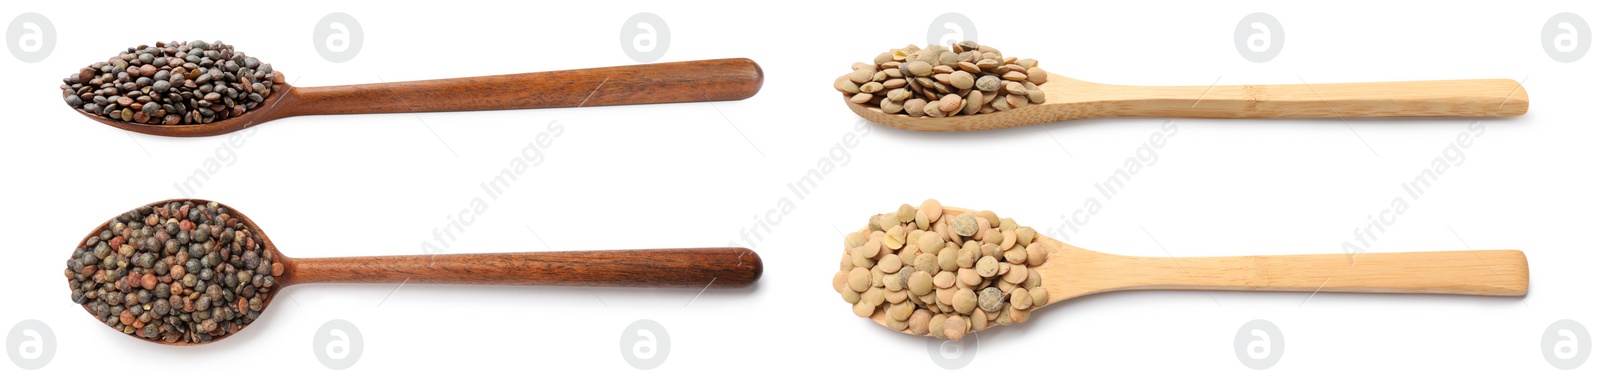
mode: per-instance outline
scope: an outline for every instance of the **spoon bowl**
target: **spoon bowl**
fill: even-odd
[[[763,70],[751,59],[734,58],[475,77],[353,85],[298,88],[281,81],[274,84],[272,93],[257,106],[241,115],[209,123],[181,125],[144,124],[116,120],[74,109],[91,119],[119,129],[158,136],[189,137],[222,135],[281,118],[306,115],[467,111],[600,106],[741,100],[758,93],[764,81]]]
[[[258,225],[237,209],[218,203],[219,208],[260,238],[264,256],[283,266],[275,284],[263,295],[261,312],[263,317],[274,298],[282,289],[292,285],[319,283],[393,283],[632,287],[701,289],[749,287],[759,279],[764,269],[761,258],[752,250],[744,248],[710,248],[568,251],[435,255],[292,258],[284,255]],[[171,342],[128,334],[135,338],[164,345],[187,346],[213,343],[237,333],[226,331],[206,342],[191,342],[181,339]],[[145,205],[155,207],[187,202],[202,206],[213,202],[199,199],[172,199]],[[109,228],[114,219],[101,224],[81,241],[80,245]],[[81,305],[92,316],[96,316],[86,304]],[[238,328],[247,327],[253,320]]]
[[[1478,250],[1363,254],[1352,256],[1341,254],[1199,257],[1158,257],[1114,255],[1076,247],[1041,234],[1033,238],[1051,254],[1046,262],[1033,270],[1038,272],[1050,301],[1036,305],[1032,310],[1077,297],[1112,291],[1137,290],[1299,291],[1306,292],[1458,294],[1492,296],[1522,296],[1526,294],[1529,279],[1526,256],[1519,250]],[[871,320],[888,328],[884,310],[879,309],[870,316]],[[944,215],[959,215],[973,210],[943,206]],[[870,228],[862,228],[861,234],[871,234]],[[908,329],[899,332],[916,335]]]
[[[1046,82],[1037,86],[1046,93],[1045,103],[990,113],[944,117],[919,117],[885,113],[876,105],[852,103],[848,94],[842,99],[853,112],[865,119],[892,128],[917,131],[967,131],[1005,128],[1079,119],[1111,117],[1204,118],[1283,118],[1433,116],[1507,117],[1525,114],[1528,108],[1528,94],[1516,80],[1502,79],[1318,84],[1183,86],[1131,86],[1094,83],[1049,72]]]
[[[73,109],[80,114],[103,124],[127,131],[150,135],[176,137],[196,137],[220,135],[242,130],[260,123],[284,117],[283,113],[288,112],[288,108],[278,108],[279,104],[297,89],[287,83],[277,83],[272,88],[272,92],[261,102],[259,107],[246,111],[244,114],[210,123],[167,125],[128,122],[117,120],[101,115],[93,114],[78,108]]]

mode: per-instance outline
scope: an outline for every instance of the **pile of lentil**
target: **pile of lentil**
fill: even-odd
[[[868,222],[869,233],[855,232],[845,236],[845,252],[833,281],[834,287],[853,308],[856,315],[867,318],[882,310],[885,325],[894,330],[958,340],[967,333],[995,326],[1023,322],[1029,318],[1030,310],[1048,304],[1048,294],[1036,269],[1048,260],[1048,249],[1033,240],[1038,236],[1034,229],[1018,225],[1010,218],[1000,218],[991,211],[954,213],[945,211],[940,203],[930,199],[915,208],[906,203],[891,213],[874,215]]]
[[[237,51],[229,44],[196,40],[191,42],[157,42],[154,46],[144,45],[130,48],[101,62],[96,62],[63,79],[63,96],[67,104],[91,114],[103,116],[118,121],[168,125],[209,123],[241,115],[259,106],[272,93],[274,85],[283,83],[282,74],[272,70],[271,65]]]
[[[1038,87],[1048,80],[1048,73],[1037,66],[1037,60],[1003,56],[999,50],[970,41],[963,41],[948,47],[934,44],[922,49],[913,44],[881,53],[870,64],[858,62],[852,65],[852,72],[835,80],[835,88],[851,97],[853,103],[878,106],[883,112],[894,114],[902,113],[915,117],[942,117],[997,112],[1045,102],[1045,93]]]
[[[171,202],[154,206],[143,206],[114,218],[104,230],[88,238],[74,251],[65,271],[73,302],[80,304],[104,323],[123,333],[170,343],[205,343],[223,335],[235,333],[258,317],[283,270],[258,233],[217,203]]]

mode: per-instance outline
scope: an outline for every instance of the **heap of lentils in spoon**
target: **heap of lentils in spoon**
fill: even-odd
[[[1037,60],[1003,56],[997,49],[971,41],[963,41],[950,46],[930,45],[925,48],[911,45],[882,52],[870,64],[859,62],[852,65],[852,72],[836,79],[835,88],[850,97],[852,103],[877,106],[885,113],[904,114],[914,117],[941,117],[987,113],[1009,110],[1045,102],[1045,92],[1038,87],[1048,81],[1048,72],[1038,67]]]
[[[833,285],[858,316],[868,318],[881,311],[885,325],[893,330],[957,340],[972,332],[995,326],[1023,322],[1029,318],[1030,310],[1048,304],[1049,298],[1037,269],[1049,259],[1048,249],[1036,241],[1037,233],[1033,228],[1018,225],[1010,218],[1000,218],[991,211],[957,213],[945,210],[939,202],[929,199],[916,208],[904,203],[897,211],[872,216],[868,223],[868,232],[854,232],[847,235],[839,272],[834,276]]]
[[[151,340],[173,343],[205,343],[222,336],[235,333],[258,317],[283,270],[258,233],[217,203],[171,202],[163,204],[140,207],[116,217],[101,231],[89,237],[74,251],[65,271],[73,302],[80,304],[104,323],[121,332]]]
[[[274,85],[283,83],[282,74],[272,70],[271,65],[249,56],[220,41],[210,42],[196,40],[191,42],[161,42],[129,48],[103,61],[94,63],[63,79],[63,97],[68,105],[88,113],[119,121],[146,124],[173,125],[210,123],[241,115],[260,106],[265,99],[272,94]]]

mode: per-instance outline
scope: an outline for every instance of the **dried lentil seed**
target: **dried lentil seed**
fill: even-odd
[[[931,233],[919,236],[917,245],[922,251],[936,253],[944,249],[945,243],[941,237],[935,233]]]
[[[850,289],[859,292],[863,292],[870,288],[872,284],[870,271],[862,267],[856,267],[851,270],[848,281],[848,285]]]
[[[917,271],[911,275],[909,282],[910,291],[914,294],[919,296],[927,294],[933,290],[933,276],[925,271]]]
[[[978,217],[984,218],[984,222],[990,224],[984,228],[994,228],[999,224],[1000,220],[997,214],[992,211],[988,210],[984,210],[977,212]]]
[[[835,291],[842,293],[847,285],[849,276],[849,271],[842,270],[837,272],[833,280],[833,286]]]
[[[1037,306],[1041,306],[1049,302],[1047,290],[1043,288],[1033,287],[1027,289],[1032,297],[1032,303]]]
[[[879,111],[892,114],[903,113],[915,117],[941,117],[990,113],[1043,102],[1044,92],[1032,92],[1037,82],[1029,76],[1038,69],[1036,60],[1000,56],[998,50],[981,46],[972,50],[934,45],[926,48],[912,47],[898,48],[876,54],[872,64],[856,63],[851,66],[852,71],[836,80],[835,89],[849,96],[853,103],[877,105]],[[1022,83],[1030,88],[1014,92],[1005,90],[1006,83]],[[997,97],[1002,92],[1019,95],[1021,99]],[[938,217],[930,216],[928,221],[938,221]],[[208,74],[189,72],[194,76]],[[951,95],[960,96],[952,100]]]
[[[965,213],[956,217],[951,226],[955,233],[962,236],[972,236],[977,232],[978,226],[977,217],[970,213]]]
[[[940,103],[934,102],[930,102],[923,108],[923,112],[926,116],[931,117],[944,117],[946,116],[945,112],[940,109]]]
[[[914,335],[928,335],[930,323],[934,313],[925,309],[914,310],[911,316],[907,321],[910,326],[908,328]]]
[[[953,306],[958,313],[969,314],[977,307],[977,295],[973,290],[966,288],[962,288],[957,290],[953,299]]]
[[[886,290],[893,292],[896,291],[901,291],[905,289],[904,281],[899,277],[898,272],[894,274],[889,274],[882,277],[881,282]],[[888,258],[899,258],[897,257],[885,257]]]
[[[953,271],[959,268],[957,257],[958,250],[951,248],[943,248],[937,256],[937,262],[941,270],[946,271]]]
[[[1046,261],[1048,256],[1047,251],[1041,243],[1035,243],[1027,246],[1026,248],[1027,260],[1026,262],[1029,266],[1036,267],[1043,265]]]
[[[1006,261],[1012,264],[1020,265],[1025,263],[1027,259],[1027,256],[1025,248],[1017,247],[1012,247],[1012,248],[1003,252],[1003,256]]]
[[[869,305],[864,299],[853,304],[853,310],[856,315],[862,318],[869,318],[876,309],[876,306]]]
[[[1024,282],[1028,276],[1027,270],[1026,266],[1018,265],[1011,265],[1003,277],[1003,280],[1009,283],[1016,284],[1020,284]]]
[[[962,283],[968,286],[976,286],[982,283],[983,281],[982,277],[978,274],[976,270],[969,268],[962,268],[957,271],[958,280]]]
[[[909,292],[903,289],[899,290],[889,291],[888,290],[884,293],[885,301],[891,303],[898,303],[905,302],[909,296]],[[889,280],[885,280],[886,284]]]
[[[1001,86],[1001,81],[998,77],[991,75],[986,75],[977,79],[975,83],[976,89],[986,93],[999,91]]]
[[[1032,243],[1036,232],[987,211],[947,214],[937,201],[930,200],[917,207],[903,205],[894,212],[872,216],[866,231],[846,236],[847,254],[841,257],[841,271],[835,275],[836,288],[857,314],[869,316],[882,309],[886,314],[880,322],[891,329],[941,337],[962,337],[965,333],[1028,319],[1028,311],[1048,302],[1048,295],[1040,286],[1040,275],[1034,268],[1026,265],[1032,252],[1042,251],[1042,244]],[[868,282],[865,291],[857,291],[850,284],[850,270],[866,269]],[[891,250],[885,242],[901,241],[898,251]],[[859,268],[854,264],[858,260],[870,260]],[[918,314],[926,315],[919,323]],[[856,256],[871,255],[871,259]]]
[[[264,270],[281,268],[275,257],[264,249],[253,228],[230,218],[227,210],[216,203],[174,202],[169,204],[142,206],[112,219],[101,234],[87,238],[70,259],[77,261],[95,259],[97,264],[79,267],[70,261],[67,274],[73,300],[117,330],[164,342],[203,343],[237,331],[258,316],[265,303],[262,299],[275,291],[271,284],[255,285],[252,270],[234,270],[237,265],[253,262]],[[213,251],[196,243],[195,254],[213,267],[196,273],[187,271],[201,268],[201,261],[190,257],[189,250],[162,238],[176,232],[179,237],[211,238],[213,228],[224,235],[216,242],[221,251]],[[216,225],[193,226],[192,221],[210,222]]]
[[[887,231],[883,242],[885,246],[891,249],[900,249],[905,245],[906,235],[904,227],[896,225]]]
[[[945,315],[941,314],[932,315],[932,316],[928,323],[929,330],[935,337],[944,338],[945,336],[944,328],[945,328],[944,322],[949,318]]]
[[[869,305],[875,307],[881,305],[884,301],[884,290],[880,288],[872,288],[862,293],[861,297],[862,301],[867,303]]]
[[[849,76],[842,76],[836,80],[835,85],[836,90],[846,93],[856,94],[855,93],[860,93],[859,86],[851,80]]]
[[[132,122],[172,125],[208,123],[237,116],[259,107],[274,85],[282,83],[282,74],[271,70],[271,66],[235,50],[232,46],[218,42],[213,43],[173,41],[129,48],[104,62],[94,63],[63,79],[62,91],[69,105],[92,114]],[[166,114],[180,107],[191,112],[178,114]],[[204,57],[196,62],[186,62],[181,57]],[[173,78],[173,73],[180,73],[179,78]],[[74,98],[83,102],[75,105]],[[122,98],[131,99],[124,104]]]
[[[904,105],[905,111],[908,115],[915,117],[920,117],[925,115],[925,107],[927,104],[926,100],[919,98],[909,99]],[[907,93],[909,97],[909,92],[907,92]]]
[[[981,277],[988,278],[997,275],[999,271],[999,263],[993,256],[984,256],[977,261],[975,269]]]
[[[891,318],[901,321],[905,321],[909,319],[915,310],[915,305],[908,303],[897,303],[890,306],[888,313]]]
[[[1027,90],[1026,97],[1030,102],[1036,104],[1043,103],[1046,99],[1045,93],[1041,90],[1037,89],[1033,89],[1031,90]]]
[[[967,331],[967,322],[963,316],[952,316],[944,322],[944,334],[946,338],[953,340],[959,340],[963,338]]]
[[[1010,301],[1011,307],[1015,309],[1026,310],[1032,306],[1032,297],[1025,288],[1017,287],[1010,292]]]
[[[901,258],[898,256],[884,256],[879,258],[878,262],[876,266],[878,271],[886,273],[898,272],[902,265]]]
[[[939,288],[950,288],[954,286],[957,278],[955,272],[951,271],[942,271],[934,276],[934,285]]]

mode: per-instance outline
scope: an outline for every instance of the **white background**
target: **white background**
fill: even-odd
[[[1279,2],[1052,2],[794,3],[551,2],[510,5],[455,1],[434,4],[209,2],[200,4],[35,1],[0,5],[0,20],[38,11],[51,19],[60,37],[49,59],[32,64],[1,56],[0,176],[9,202],[0,223],[6,263],[0,272],[0,327],[35,318],[49,324],[59,340],[53,362],[38,371],[0,365],[5,381],[57,381],[141,365],[160,378],[222,374],[232,379],[448,379],[474,375],[519,381],[790,378],[1135,379],[1230,381],[1473,380],[1595,381],[1598,356],[1574,371],[1553,369],[1540,353],[1540,333],[1552,322],[1570,317],[1600,332],[1593,233],[1599,228],[1594,175],[1596,56],[1565,65],[1545,56],[1539,29],[1556,12],[1575,12],[1600,26],[1600,8],[1591,2],[1523,1],[1489,7],[1373,1],[1290,4]],[[1279,293],[1130,292],[1088,297],[1039,311],[1027,324],[983,332],[975,361],[951,372],[932,363],[924,339],[894,333],[854,316],[828,285],[841,251],[841,232],[859,228],[871,214],[934,197],[948,205],[990,209],[1045,232],[1057,226],[1164,121],[1159,119],[1090,120],[978,133],[928,135],[873,126],[809,197],[799,200],[788,189],[861,122],[843,106],[830,81],[886,48],[924,42],[934,16],[956,10],[975,21],[981,41],[1067,76],[1119,84],[1183,85],[1501,78],[1524,80],[1533,105],[1526,117],[1484,120],[1487,131],[1455,166],[1380,237],[1372,251],[1519,249],[1527,251],[1533,284],[1526,298]],[[69,301],[61,270],[76,241],[97,224],[136,205],[183,196],[172,186],[214,157],[227,163],[195,196],[229,203],[261,224],[287,255],[298,257],[413,254],[552,120],[566,126],[539,167],[532,168],[447,250],[464,252],[723,246],[785,197],[798,206],[756,244],[767,271],[755,290],[698,292],[565,288],[363,285],[305,285],[288,288],[264,317],[239,335],[216,344],[187,348],[153,345],[110,331]],[[225,137],[175,139],[125,133],[80,117],[60,102],[59,79],[126,47],[161,40],[220,39],[272,64],[297,86],[369,83],[634,64],[618,44],[624,19],[650,11],[667,21],[672,39],[662,62],[749,56],[765,69],[766,85],[754,98],[737,102],[492,112],[299,117],[264,124],[233,150]],[[1082,247],[1121,254],[1187,256],[1334,252],[1467,128],[1471,119],[1177,120],[1179,131],[1148,167],[1069,240]],[[1267,64],[1248,63],[1234,50],[1233,26],[1252,12],[1269,12],[1285,25],[1282,54]],[[1285,355],[1264,372],[1245,368],[1233,354],[1234,332],[1249,319],[1269,319],[1285,333]],[[317,55],[310,35],[317,20],[331,12],[349,12],[366,32],[361,52],[350,62],[331,63]],[[331,370],[316,362],[312,332],[333,318],[351,321],[365,336],[364,354],[349,370]],[[638,319],[658,320],[672,336],[668,360],[656,370],[635,370],[622,359],[621,329]]]

